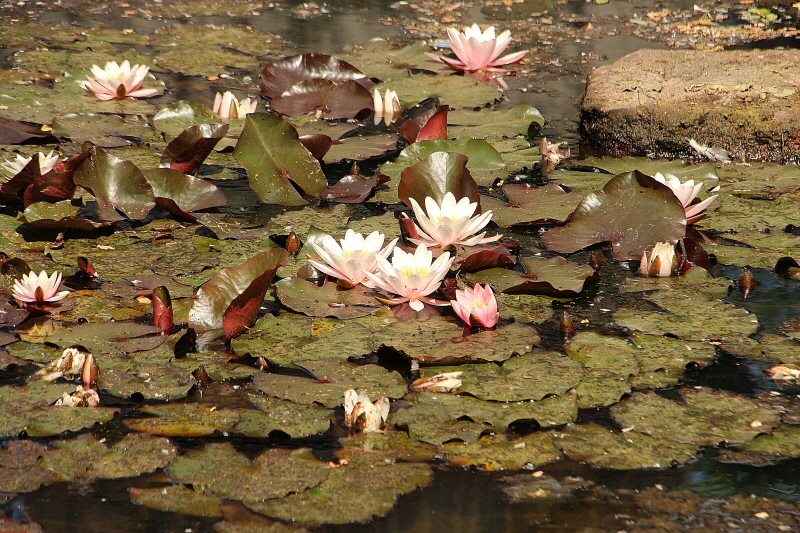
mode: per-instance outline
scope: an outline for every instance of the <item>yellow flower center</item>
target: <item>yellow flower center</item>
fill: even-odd
[[[402,269],[405,276],[410,277],[416,274],[418,274],[424,277],[429,273],[429,268],[418,266],[413,267],[409,266]]]

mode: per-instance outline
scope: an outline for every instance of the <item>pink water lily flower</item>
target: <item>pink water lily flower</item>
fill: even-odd
[[[498,306],[496,298],[491,288],[488,284],[483,286],[476,284],[473,289],[456,290],[456,300],[451,300],[450,302],[453,309],[460,318],[468,325],[488,329],[495,326],[499,318]]]
[[[395,248],[391,262],[381,257],[377,258],[377,267],[379,275],[367,272],[365,274],[375,286],[400,297],[389,300],[379,299],[383,303],[393,305],[409,302],[410,307],[415,311],[420,312],[424,307],[424,303],[435,305],[446,305],[446,303],[434,299],[427,296],[439,288],[442,280],[447,274],[454,260],[448,252],[444,252],[434,262],[432,252],[423,244],[419,244],[414,253],[408,253],[399,248]]]
[[[97,65],[91,66],[91,71],[94,77],[88,76],[86,80],[78,81],[79,85],[95,94],[98,99],[105,101],[115,99],[124,99],[129,97],[138,98],[152,97],[158,94],[157,89],[140,89],[149,71],[149,67],[142,65],[131,66],[129,61],[125,60],[121,65],[112,61],[106,63],[105,68],[101,68]]]
[[[689,180],[685,182],[681,182],[679,178],[670,174],[664,175],[657,173],[652,177],[670,188],[681,203],[685,210],[685,216],[687,220],[687,224],[692,224],[704,216],[705,209],[717,198],[716,194],[699,203],[695,204],[691,203],[703,187],[702,181],[695,184],[693,180]]]
[[[366,278],[366,274],[376,271],[378,258],[386,259],[398,241],[397,237],[382,249],[385,236],[377,231],[371,233],[366,237],[348,228],[344,238],[337,243],[335,239],[329,235],[325,235],[318,244],[314,242],[309,243],[323,261],[315,260],[309,256],[308,260],[316,269],[326,274],[339,279],[340,285],[351,287],[360,283],[372,287],[372,282]]]
[[[641,275],[649,277],[671,277],[676,270],[677,264],[677,258],[674,245],[667,242],[660,242],[655,245],[648,256],[647,251],[643,252],[640,264],[639,271]]]
[[[457,201],[453,193],[447,192],[439,205],[431,196],[424,199],[425,209],[424,211],[413,198],[409,198],[415,215],[419,224],[416,228],[420,239],[409,239],[418,244],[422,243],[430,247],[440,246],[444,248],[453,245],[473,246],[496,241],[502,238],[502,234],[491,237],[485,238],[485,232],[474,235],[491,221],[492,213],[491,209],[478,216],[472,217],[478,204],[465,197]]]
[[[234,94],[230,91],[223,93],[216,93],[215,99],[213,105],[213,111],[223,119],[235,119],[244,118],[247,114],[255,112],[258,104],[258,100],[252,100],[248,97],[241,100],[237,100]]]
[[[447,29],[451,51],[458,57],[458,60],[427,54],[431,58],[444,63],[457,70],[470,71],[486,70],[494,72],[504,72],[508,70],[499,67],[519,61],[527,54],[528,50],[522,51],[499,57],[511,42],[510,30],[503,31],[499,36],[495,36],[495,29],[492,25],[482,33],[477,23],[470,27],[466,27],[463,33],[451,28]]]
[[[22,280],[16,280],[12,292],[15,299],[21,302],[40,304],[48,302],[55,302],[61,300],[69,294],[69,291],[64,291],[58,292],[62,276],[60,272],[54,272],[49,278],[45,271],[41,271],[38,275],[33,272],[23,275]]]

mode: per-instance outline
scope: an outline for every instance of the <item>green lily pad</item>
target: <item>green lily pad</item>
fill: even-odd
[[[123,117],[116,115],[90,114],[72,114],[60,116],[53,119],[52,124],[52,131],[54,135],[69,137],[74,143],[81,144],[88,141],[99,147],[107,148],[131,145],[138,139],[145,142],[155,140],[146,121],[137,116],[129,117]]]
[[[446,459],[453,464],[464,467],[475,467],[482,470],[492,471],[505,470],[533,469],[555,461],[561,458],[561,452],[554,446],[552,434],[544,432],[537,432],[518,439],[510,440],[501,435],[485,436],[473,443],[453,442],[447,443],[442,446]]]
[[[134,372],[127,372],[103,368],[98,380],[98,387],[115,396],[124,398],[138,392],[148,399],[171,400],[183,398],[196,383],[189,371],[158,364],[138,365]]]
[[[340,439],[343,448],[336,452],[337,457],[341,459],[348,459],[361,456],[365,452],[373,456],[382,456],[385,461],[394,461],[401,460],[407,462],[419,462],[431,460],[438,456],[437,448],[430,444],[411,439],[406,432],[388,428],[381,432],[373,432],[363,433],[359,435]]]
[[[502,189],[509,201],[505,202],[489,196],[481,196],[481,208],[493,210],[492,221],[502,228],[517,225],[552,224],[560,224],[566,220],[583,198],[580,194],[574,191],[567,192],[558,185],[552,183],[537,188],[533,188],[518,184],[505,185]]]
[[[220,502],[218,498],[205,495],[182,485],[174,485],[165,487],[149,488],[131,487],[129,491],[132,502],[155,510],[174,512],[197,516],[214,517],[221,517]]]
[[[240,411],[240,420],[232,430],[233,432],[240,433],[248,437],[267,437],[272,431],[279,430],[295,438],[321,433],[329,429],[332,411],[318,405],[300,405],[295,403],[274,398],[269,398],[249,393],[248,398],[258,410]]]
[[[461,154],[469,158],[467,165],[471,171],[478,170],[488,170],[505,169],[505,164],[501,156],[493,146],[487,142],[469,137],[461,137],[453,140],[447,139],[426,140],[415,142],[404,149],[398,157],[397,162],[405,164],[410,166],[424,160],[432,154],[438,152],[447,152]]]
[[[462,337],[463,327],[453,321],[440,317],[433,317],[423,322],[415,321],[402,321],[394,322],[373,335],[373,345],[375,349],[385,346],[404,353],[408,356],[421,362],[428,363],[451,364],[457,362],[484,361],[503,361],[513,356],[527,353],[541,341],[537,332],[529,326],[516,323]]]
[[[266,223],[268,228],[276,234],[287,234],[294,231],[301,240],[305,241],[312,227],[317,231],[331,234],[344,233],[349,218],[352,213],[352,207],[340,204],[332,208],[315,208],[307,207],[300,210],[287,211],[270,218]]]
[[[511,108],[500,110],[485,108],[475,111],[464,109],[454,109],[448,113],[448,137],[468,137],[476,139],[484,139],[490,137],[508,137],[518,135],[526,135],[533,123],[544,125],[545,119],[537,109],[528,104],[519,104]]]
[[[500,95],[499,90],[479,80],[463,76],[446,74],[433,76],[422,74],[416,74],[392,80],[390,88],[396,92],[401,102],[419,102],[425,99],[434,97],[439,98],[442,104],[446,104],[454,108],[470,108],[481,107],[486,103],[493,103]]]
[[[137,413],[156,415],[150,418],[126,418],[124,422],[126,426],[137,431],[154,435],[192,437],[208,435],[216,431],[230,431],[239,421],[239,412],[229,409],[218,409],[209,405],[193,403],[171,403],[171,404],[148,406],[138,409]]]
[[[499,367],[495,365],[483,365],[472,367],[469,373],[470,380],[465,382],[459,390],[482,399],[502,401],[540,400],[549,395],[559,395],[578,385],[585,374],[580,363],[558,353],[538,351],[534,351],[521,357],[512,358]]]
[[[770,435],[760,435],[750,442],[737,447],[740,451],[781,456],[784,457],[795,457],[800,456],[800,427],[785,425],[781,425]]]
[[[378,398],[385,396],[391,398],[401,398],[407,391],[406,383],[397,372],[390,372],[377,365],[357,365],[342,361],[323,360],[319,361],[297,361],[296,364],[310,371],[317,378],[316,382],[307,378],[276,374],[257,374],[254,378],[254,387],[265,394],[301,404],[319,403],[327,407],[335,407],[343,404],[345,390],[352,388],[365,393],[371,398]]]
[[[128,322],[105,322],[101,323],[90,323],[77,325],[70,329],[60,329],[47,337],[47,341],[58,345],[64,348],[74,344],[81,344],[95,354],[104,353],[128,353],[143,350],[150,350],[162,344],[166,338],[162,336],[145,336],[160,332],[160,328],[153,326]]]
[[[11,493],[30,492],[37,489],[41,486],[51,484],[61,479],[55,472],[41,466],[41,460],[48,452],[47,447],[30,440],[9,440],[6,448],[0,451],[0,491]]]
[[[203,494],[216,497],[240,500],[249,504],[275,498],[282,498],[292,493],[301,492],[318,485],[328,477],[329,467],[324,463],[314,459],[309,450],[301,449],[294,450],[268,449],[252,460],[237,452],[231,443],[212,443],[199,450],[191,451],[173,460],[167,471],[171,479],[179,483],[190,484]],[[209,471],[209,465],[214,465],[213,470]]]
[[[278,297],[282,304],[297,312],[308,316],[321,317],[329,316],[344,319],[355,318],[368,315],[380,309],[384,305],[376,300],[377,293],[363,287],[358,286],[348,290],[342,289],[335,283],[327,283],[321,287],[300,278],[286,278],[275,284]]]
[[[153,118],[153,124],[156,131],[161,134],[165,135],[168,141],[176,137],[185,130],[193,126],[203,124],[221,124],[225,122],[210,108],[201,102],[193,100],[180,100],[176,102],[160,108]]]
[[[498,307],[501,317],[508,318],[512,318],[518,322],[529,322],[540,323],[553,317],[553,312],[552,308],[553,298],[546,296],[522,294],[513,294],[495,293],[498,303]],[[467,275],[466,279],[474,283],[480,283],[473,279],[472,275]]]
[[[429,483],[432,477],[431,467],[423,463],[405,463],[387,464],[382,461],[350,460],[347,464],[330,470],[327,479],[315,488],[279,499],[269,500],[259,504],[246,503],[248,507],[262,514],[275,518],[309,525],[357,523],[367,522],[390,511],[396,503],[398,496],[412,491]]]
[[[759,326],[756,317],[744,309],[716,300],[710,301],[706,298],[670,292],[656,292],[647,298],[667,310],[662,312],[630,310],[617,311],[613,315],[614,321],[620,326],[650,334],[659,334],[670,333],[684,340],[702,340],[706,338],[721,338],[737,334],[750,335],[756,332]]]
[[[716,445],[722,442],[732,445],[744,444],[754,439],[758,434],[770,431],[779,424],[779,413],[758,401],[727,392],[702,389],[681,389],[682,404],[654,393],[636,393],[612,408],[612,416],[624,427],[631,428],[631,433],[645,434],[661,440],[698,445]]]
[[[84,230],[91,230],[105,225],[105,223],[98,223],[84,218],[78,217],[82,207],[73,205],[71,200],[64,200],[56,203],[42,202],[35,202],[26,207],[23,213],[22,221],[29,224],[39,227],[60,229],[69,228]]]
[[[674,464],[684,463],[694,458],[697,446],[661,440],[644,435],[632,433],[617,433],[595,424],[569,425],[565,430],[554,434],[553,443],[568,456],[576,461],[590,463],[602,468],[629,469],[652,468],[667,468]]]

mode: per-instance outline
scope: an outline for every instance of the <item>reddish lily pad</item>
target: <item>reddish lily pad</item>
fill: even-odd
[[[285,278],[276,284],[277,295],[282,304],[293,310],[308,316],[321,317],[329,316],[344,319],[355,318],[368,315],[380,309],[382,305],[376,299],[377,293],[360,285],[350,289],[343,289],[335,283],[326,283],[321,287],[299,278]]]
[[[42,142],[57,142],[58,140],[49,130],[45,131],[42,124],[38,124],[33,122],[19,121],[4,117],[0,117],[0,144],[10,145],[13,144],[21,144],[30,139],[36,139]]]
[[[254,113],[247,116],[244,129],[234,150],[234,155],[247,170],[251,187],[262,202],[293,206],[307,204],[294,188],[295,184],[308,194],[316,196],[328,185],[319,163],[300,142],[296,130],[287,122],[277,116],[261,113]]]
[[[466,197],[472,202],[478,202],[478,208],[475,212],[480,212],[480,202],[477,184],[466,167],[468,158],[460,154],[449,152],[434,152],[418,163],[403,170],[398,187],[398,194],[403,203],[411,208],[410,198],[414,198],[420,206],[424,206],[425,197],[431,197],[440,205],[447,192],[451,192],[458,199]]]
[[[125,219],[120,212],[131,219],[138,220],[145,218],[155,205],[155,201],[152,189],[141,171],[132,162],[123,160],[112,155],[100,148],[92,148],[91,157],[82,164],[75,173],[74,178],[75,183],[90,191],[95,196],[95,206],[98,216],[104,220],[117,221]]]
[[[458,268],[459,272],[466,273],[497,267],[512,267],[517,263],[517,259],[505,246],[488,244],[462,248],[457,251],[455,264]]]
[[[632,171],[615,176],[601,190],[590,194],[579,203],[565,227],[550,229],[542,237],[542,242],[548,249],[561,253],[572,253],[597,243],[612,242],[615,258],[619,260],[640,259],[643,252],[658,241],[674,243],[685,236],[686,222],[682,205],[669,187],[638,171]]]
[[[170,168],[184,174],[191,174],[197,171],[216,145],[228,133],[229,124],[201,124],[189,127],[181,133],[167,145],[161,159],[161,166]]]
[[[508,198],[509,202],[503,202],[493,197],[481,196],[482,206],[486,209],[493,209],[492,221],[502,228],[517,225],[543,225],[560,224],[564,222],[584,197],[575,191],[567,192],[557,184],[548,184],[537,188],[533,188],[520,184],[510,184],[504,186],[502,190]]]
[[[318,485],[327,479],[330,468],[324,463],[314,459],[309,450],[300,449],[296,450],[268,449],[252,461],[240,453],[229,443],[212,443],[199,450],[193,450],[173,460],[168,469],[169,477],[178,483],[191,484],[203,494],[219,498],[235,499],[250,503],[258,502],[274,498],[282,498],[292,493],[302,492]],[[214,465],[213,470],[209,471],[209,465]]]
[[[340,179],[336,184],[325,189],[320,194],[321,198],[333,200],[344,203],[360,203],[366,200],[372,193],[374,189],[390,180],[389,177],[383,174],[377,174],[370,177],[365,177],[358,174],[350,174]]]
[[[31,184],[24,192],[24,205],[27,207],[36,202],[48,202],[53,203],[63,200],[72,199],[76,188],[73,178],[75,172],[89,155],[89,145],[84,144],[82,152],[64,161],[57,162],[50,171],[43,175],[34,176]]]
[[[208,435],[216,431],[230,431],[240,420],[238,412],[231,409],[218,409],[214,406],[195,403],[169,403],[171,404],[148,406],[141,408],[136,412],[157,416],[149,418],[127,418],[123,421],[127,427],[139,432],[163,436],[198,437]]]
[[[414,143],[418,141],[447,138],[447,121],[449,106],[443,105],[427,111],[415,117],[405,121],[399,128],[402,135],[408,143]]]
[[[722,442],[732,445],[748,443],[761,433],[765,433],[778,426],[781,415],[767,405],[756,400],[724,391],[699,388],[697,389],[680,389],[680,402],[668,399],[653,392],[647,393],[636,392],[630,397],[612,408],[612,415],[618,423],[636,433],[647,435],[660,440],[697,445],[716,445]]]

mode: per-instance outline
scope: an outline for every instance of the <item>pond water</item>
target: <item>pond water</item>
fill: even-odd
[[[192,455],[230,442],[241,455],[253,460],[264,449],[310,447],[318,460],[331,461],[331,468],[349,468],[336,453],[343,447],[355,465],[364,459],[353,449],[387,453],[355,481],[369,488],[354,495],[322,495],[332,515],[340,515],[337,506],[359,508],[363,500],[385,490],[389,502],[360,524],[318,524],[326,520],[314,518],[307,530],[329,533],[460,531],[459,533],[549,531],[553,533],[705,530],[704,531],[800,531],[800,440],[796,382],[770,379],[765,372],[777,362],[798,362],[793,336],[800,327],[785,326],[800,315],[800,282],[772,271],[777,258],[794,244],[756,249],[753,234],[767,227],[779,234],[788,223],[800,220],[793,198],[782,198],[774,218],[756,221],[744,198],[732,192],[731,182],[753,180],[756,187],[791,188],[792,168],[736,169],[737,175],[726,180],[733,167],[694,165],[686,170],[680,162],[596,158],[577,133],[586,75],[593,69],[641,48],[746,46],[789,24],[789,7],[774,7],[776,18],[748,10],[746,2],[696,5],[691,1],[582,2],[545,0],[450,4],[447,2],[224,2],[214,6],[202,0],[173,6],[155,0],[116,3],[62,2],[58,6],[7,1],[0,12],[8,18],[34,19],[38,24],[96,28],[146,35],[169,31],[175,21],[210,27],[237,26],[277,34],[286,41],[281,49],[269,49],[263,60],[291,53],[334,53],[378,38],[408,45],[420,39],[442,42],[441,19],[461,24],[513,24],[515,42],[530,49],[533,59],[508,79],[507,101],[497,107],[501,111],[512,104],[532,104],[546,119],[535,138],[543,135],[573,150],[573,157],[549,178],[585,194],[602,186],[611,176],[637,167],[648,174],[661,171],[708,179],[711,172],[740,211],[720,212],[719,223],[738,227],[735,246],[720,246],[721,235],[708,231],[711,277],[692,280],[696,285],[653,285],[635,275],[636,261],[613,262],[606,250],[595,247],[605,265],[573,294],[526,295],[520,304],[503,300],[519,322],[535,322],[543,351],[564,351],[558,318],[568,311],[581,334],[601,334],[609,343],[627,339],[632,330],[675,343],[662,348],[686,363],[647,369],[622,347],[617,353],[581,356],[592,351],[594,339],[582,337],[569,354],[589,369],[596,365],[595,389],[581,391],[586,396],[608,397],[604,389],[624,382],[623,392],[644,403],[657,394],[640,392],[658,389],[660,398],[691,406],[688,417],[704,410],[694,395],[709,392],[715,402],[757,401],[761,410],[734,434],[718,428],[730,422],[711,417],[699,431],[700,437],[682,439],[637,428],[637,417],[614,407],[616,400],[575,407],[574,426],[564,423],[538,424],[535,420],[517,419],[500,431],[486,420],[484,435],[500,448],[507,436],[516,448],[544,446],[536,435],[553,435],[568,442],[558,458],[506,467],[515,460],[429,437],[436,430],[417,428],[411,422],[392,431],[403,434],[429,431],[428,440],[398,446],[399,455],[391,455],[394,444],[349,442],[340,427],[300,439],[280,431],[250,437],[228,436],[232,426],[222,426],[209,437],[172,437],[175,454],[199,458],[205,471],[228,465],[216,456]],[[92,459],[60,470],[60,477],[44,477],[39,489],[0,492],[1,531],[91,532],[304,532],[293,522],[305,523],[302,504],[292,516],[238,503],[236,490],[208,489],[205,480],[183,473],[181,486],[193,494],[196,513],[175,512],[165,491],[164,504],[132,504],[132,493],[176,486],[177,473],[158,467],[155,473],[121,479],[90,475]],[[116,443],[132,429],[120,420],[148,404],[156,409],[168,403],[139,393],[103,395],[103,406],[123,410],[99,429],[44,433],[40,439],[7,435],[1,451],[11,450],[12,442],[30,439],[52,450],[83,434]],[[170,85],[162,104],[191,99],[211,104],[214,92],[225,88],[256,94],[257,74],[235,66],[223,78],[172,72],[158,73]],[[259,204],[243,173],[219,182],[229,204],[221,210],[268,226],[273,217],[290,216],[294,209]],[[215,360],[208,365],[228,376],[209,387],[189,391],[190,403],[240,409],[245,395],[236,392],[252,379]],[[122,238],[137,239],[149,245],[165,216],[144,229],[133,224],[112,242],[125,254],[114,262],[127,263],[152,258]],[[420,456],[433,467],[431,481],[368,477],[386,464],[413,462]],[[202,272],[228,263],[212,263],[200,269],[174,255],[157,270],[195,287],[208,279]],[[31,258],[43,250],[64,265],[66,257],[44,250],[56,233],[51,228],[31,230],[29,242],[13,241],[6,250]],[[50,326],[43,320],[20,331],[34,347],[8,348],[14,356],[43,364],[47,360],[41,340]],[[504,242],[521,244],[527,256],[543,249],[539,227],[508,228]],[[244,241],[218,241],[216,245],[199,240],[208,235],[185,226],[170,226],[162,232],[193,240],[195,251]],[[252,340],[241,340],[238,354],[251,351],[259,335],[280,337],[280,328],[294,328],[293,322],[271,326],[263,315]],[[0,482],[11,478],[16,487],[37,459],[22,465],[2,456]],[[411,375],[408,359],[376,349],[369,360]],[[391,201],[357,209],[351,220],[375,218],[392,212]],[[742,266],[750,264],[757,286],[745,299],[736,285]],[[12,366],[3,371],[3,383],[20,386],[35,369]],[[770,431],[790,435],[776,444],[751,443],[762,422]],[[220,170],[233,165],[223,154],[201,168],[200,175],[218,179]],[[732,304],[708,318],[690,306],[724,302]],[[658,311],[667,310],[684,325],[644,322]],[[718,33],[694,32],[692,23],[708,14]],[[132,307],[118,320],[149,322],[147,312]],[[482,420],[473,410],[446,422],[466,426]],[[344,175],[349,164],[327,166],[327,179]],[[519,169],[528,182],[547,181],[526,166]],[[387,161],[378,157],[361,168],[368,175]],[[591,259],[587,251],[569,257],[575,264],[586,265]],[[325,415],[336,427],[343,423],[341,409]],[[4,68],[19,66],[12,54],[2,53]],[[177,305],[184,321],[191,303],[187,298]],[[771,180],[768,187],[752,176],[761,169]],[[656,448],[655,456],[639,459],[639,448]],[[400,416],[408,401],[396,401],[392,416]],[[600,357],[614,359],[623,369],[599,364]],[[755,221],[739,224],[729,221],[744,213]],[[696,329],[724,326],[724,334],[712,329],[707,337]],[[320,213],[334,217],[333,204],[323,204]],[[39,45],[34,37],[24,53],[32,55]],[[640,366],[626,375],[624,359]],[[247,255],[248,247],[230,248],[232,254]],[[22,60],[26,69],[47,63]],[[223,477],[237,478],[239,470],[225,470]],[[553,366],[550,372],[567,374],[572,370]],[[111,459],[114,463],[126,463],[123,452]],[[675,292],[674,300],[650,296]],[[589,437],[573,428],[592,427]],[[734,38],[723,28],[741,28]],[[628,347],[648,342],[640,335]],[[327,323],[308,328],[336,329]],[[399,329],[390,334],[415,336]]]

